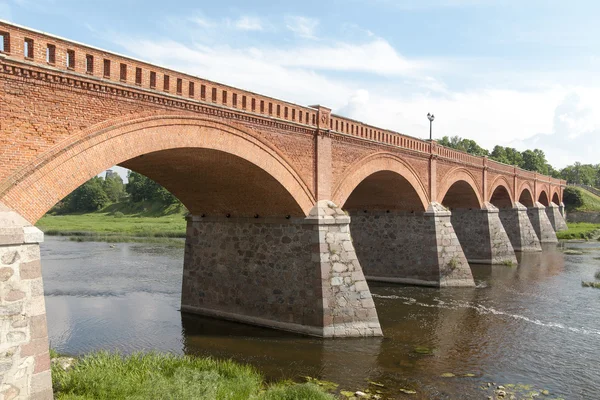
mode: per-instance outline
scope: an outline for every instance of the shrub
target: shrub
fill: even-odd
[[[124,214],[122,212],[118,211],[113,214],[114,218],[123,218],[124,216]]]
[[[563,193],[563,201],[565,205],[568,210],[572,210],[582,206],[584,204],[584,200],[582,194],[580,190],[574,187],[566,187]]]

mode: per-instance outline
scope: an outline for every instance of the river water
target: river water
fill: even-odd
[[[156,244],[135,244],[79,243],[48,236],[42,247],[42,260],[50,343],[59,352],[77,355],[100,349],[120,350],[125,353],[153,350],[229,358],[256,366],[270,379],[313,377],[338,383],[346,390],[381,390],[386,397],[421,399],[484,399],[493,393],[487,384],[504,385],[509,391],[515,389],[518,398],[525,398],[535,391],[548,390],[551,394],[542,398],[599,399],[600,393],[600,290],[581,287],[581,280],[592,280],[600,267],[600,242],[562,244],[583,254],[564,254],[560,248],[548,248],[541,254],[524,255],[518,267],[472,265],[477,287],[472,289],[440,289],[392,285],[370,284],[385,337],[381,339],[322,340],[179,313],[183,256],[183,249]],[[417,394],[407,395],[400,392],[400,388],[415,390]],[[383,387],[369,385],[368,380],[380,383]]]

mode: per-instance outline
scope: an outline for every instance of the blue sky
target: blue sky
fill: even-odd
[[[427,112],[435,113],[434,136],[457,135],[470,138],[491,149],[495,143],[520,148],[542,148],[553,166],[562,167],[573,162],[600,163],[600,46],[599,1],[432,0],[347,0],[282,2],[252,1],[146,1],[0,0],[0,18],[75,40],[122,53],[207,78],[305,105],[319,103],[333,108],[334,112],[418,137],[428,136]]]

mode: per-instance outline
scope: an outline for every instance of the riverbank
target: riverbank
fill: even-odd
[[[560,240],[568,240],[575,239],[594,240],[600,238],[600,224],[588,223],[583,222],[579,223],[575,223],[567,222],[568,230],[559,232],[557,232],[557,238]]]
[[[141,400],[164,399],[225,399],[244,400],[248,399],[265,400],[287,399],[330,400],[335,398],[332,394],[328,394],[324,388],[314,383],[295,383],[287,381],[273,384],[266,383],[263,376],[250,366],[238,364],[228,360],[222,361],[204,357],[179,356],[159,353],[135,354],[126,357],[106,352],[93,353],[75,360],[60,357],[52,351],[52,378],[55,400],[72,400],[103,399],[110,400],[137,399]]]
[[[177,243],[172,238],[185,238],[186,222],[183,214],[174,214],[150,217],[135,215],[125,215],[120,213],[98,212],[94,213],[75,215],[46,215],[39,220],[36,226],[49,236],[70,236],[73,240],[82,241],[131,242],[156,242],[165,243],[170,242]]]

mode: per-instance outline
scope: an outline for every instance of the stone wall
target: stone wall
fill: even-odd
[[[501,221],[515,251],[529,252],[532,251],[542,251],[541,245],[538,237],[527,214],[527,207],[516,201],[513,208],[500,209],[499,216]]]
[[[529,207],[527,211],[529,217],[532,225],[541,243],[558,243],[555,231],[546,213],[546,207],[540,203],[536,202],[533,207]]]
[[[572,211],[567,214],[567,221],[575,223],[581,222],[592,223],[600,224],[600,213],[596,212],[578,212]]]
[[[182,311],[190,312],[323,337],[380,336],[381,332],[373,300],[355,253],[349,231],[350,218],[331,202],[321,201],[305,219],[265,218],[214,218],[191,217],[188,222],[182,289]]]
[[[430,206],[427,213],[412,213],[396,211],[358,211],[352,212],[351,230],[357,254],[368,280],[435,286],[473,286],[474,283],[469,266],[450,221],[450,213],[438,204]]]
[[[560,211],[560,207],[554,203],[550,203],[550,204],[546,209],[546,213],[551,224],[555,232],[567,230],[568,228],[565,220]]]
[[[39,243],[43,241],[43,233],[36,228],[31,226],[21,217],[0,203],[0,317],[0,392],[0,400],[19,399],[53,399],[44,296],[41,269]]]
[[[502,264],[507,263],[516,264],[517,262],[513,247],[503,226],[500,220],[498,208],[489,203],[485,203],[483,209],[453,209],[451,220],[455,231],[466,257],[470,263],[491,264]]]

